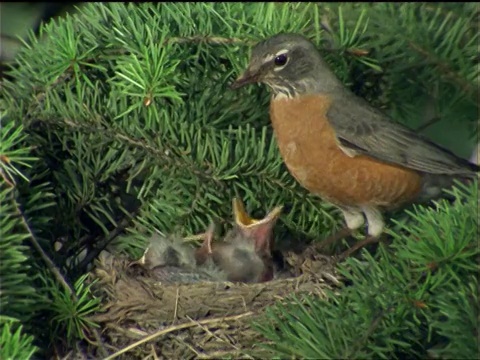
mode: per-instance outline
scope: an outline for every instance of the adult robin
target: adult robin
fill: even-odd
[[[243,203],[238,199],[234,199],[233,204],[234,220],[235,218],[234,228],[227,233],[223,241],[213,243],[213,236],[207,236],[202,245],[195,253],[197,264],[201,265],[210,260],[223,271],[227,274],[227,280],[235,282],[255,283],[268,281],[273,279],[274,275],[272,256],[272,233],[274,225],[283,207],[276,207],[262,219],[254,219],[249,216],[245,210]]]
[[[397,123],[392,122],[389,117],[349,91],[329,68],[313,44],[300,34],[279,34],[257,44],[253,49],[247,70],[230,87],[234,89],[253,83],[264,83],[271,89],[270,117],[281,155],[290,173],[306,189],[338,207],[345,217],[346,227],[325,241],[325,245],[346,236],[364,225],[366,219],[368,226],[368,237],[344,253],[343,258],[366,243],[378,240],[384,229],[385,224],[382,213],[410,203],[426,201],[441,195],[442,189],[453,184],[453,179],[475,177],[479,167],[455,155],[451,152],[427,140],[411,130]]]

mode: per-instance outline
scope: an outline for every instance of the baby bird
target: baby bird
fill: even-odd
[[[186,244],[182,243],[180,239],[175,239],[156,233],[150,238],[150,243],[139,262],[146,267],[150,269],[160,266],[171,266],[176,267],[191,268],[195,265],[194,250]]]
[[[204,264],[210,260],[224,272],[225,272],[228,280],[234,282],[256,283],[268,281],[273,279],[273,273],[272,250],[273,246],[271,237],[273,228],[283,207],[277,207],[270,212],[265,218],[257,220],[250,217],[246,212],[243,203],[238,199],[233,199],[233,208],[235,223],[233,229],[226,234],[223,242],[217,243],[212,243],[213,237],[208,235],[201,246],[195,253],[196,263],[200,265]]]
[[[201,266],[197,266],[193,248],[180,240],[158,234],[156,234],[150,238],[150,243],[142,257],[138,262],[151,271],[151,274],[160,281],[167,283],[193,283],[205,281],[226,281],[226,274],[219,268],[210,261]],[[213,235],[213,226],[202,235],[207,242]]]

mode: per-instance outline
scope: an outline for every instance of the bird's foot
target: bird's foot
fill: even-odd
[[[358,250],[370,244],[376,243],[382,240],[383,236],[382,235],[378,236],[377,236],[367,235],[364,240],[356,242],[353,246],[339,255],[337,256],[337,260],[340,261],[345,259],[351,255]]]

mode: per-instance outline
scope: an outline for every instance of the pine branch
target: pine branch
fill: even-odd
[[[97,243],[96,244],[95,248],[88,252],[84,259],[78,264],[77,268],[78,273],[84,273],[87,269],[88,266],[114,239],[122,233],[136,216],[139,212],[139,210],[136,210],[128,217],[119,222],[118,226],[113,230],[109,234],[109,235],[102,240]]]
[[[13,186],[27,167],[24,177],[37,179],[34,187],[19,182],[17,207],[28,229],[21,228],[25,236],[33,236],[48,258],[48,240],[64,239],[65,254],[56,252],[55,257],[67,264],[78,249],[93,249],[80,265],[82,271],[106,245],[134,254],[141,251],[143,232],[153,229],[191,234],[202,232],[212,219],[221,225],[231,220],[230,198],[240,195],[252,212],[283,204],[288,209],[277,224],[279,232],[286,230],[301,237],[318,238],[332,231],[340,218],[333,208],[300,188],[283,165],[268,120],[268,93],[262,88],[252,86],[237,93],[226,90],[228,85],[245,67],[251,46],[261,39],[280,32],[300,32],[325,51],[326,60],[341,80],[358,94],[386,109],[394,119],[416,129],[424,121],[426,104],[443,118],[437,125],[450,121],[468,127],[478,118],[478,105],[471,101],[478,72],[474,59],[478,56],[476,27],[470,4],[441,4],[433,8],[426,4],[208,3],[184,3],[140,4],[94,3],[86,5],[77,15],[42,26],[42,41],[31,35],[16,61],[18,66],[10,71],[10,80],[1,84],[11,126],[3,134],[19,132],[25,136],[4,152],[5,136],[0,139],[0,172]],[[279,324],[280,330],[302,335],[293,340],[275,329],[275,340],[285,356],[338,357],[348,353],[358,357],[421,357],[434,340],[426,340],[433,313],[440,314],[443,308],[455,313],[442,336],[455,340],[459,335],[453,328],[474,308],[464,305],[465,312],[454,312],[454,301],[438,302],[436,291],[443,296],[457,284],[464,304],[471,294],[458,279],[470,274],[475,247],[471,245],[472,207],[453,207],[428,216],[412,215],[420,225],[415,229],[399,227],[395,257],[382,252],[363,263],[349,263],[351,285],[334,305],[309,303],[314,315],[297,316],[298,304],[283,312],[288,321]],[[58,279],[53,278],[60,291],[51,296],[58,300],[58,330],[70,328],[69,342],[90,325],[60,309],[76,312],[79,304],[73,303]],[[391,309],[392,302],[396,305],[378,320],[378,309]],[[33,162],[27,158],[32,151],[41,160]],[[13,148],[24,148],[20,153],[8,152]],[[294,326],[305,320],[308,327]],[[437,318],[436,335],[442,320]],[[368,335],[359,340],[360,330]],[[468,324],[461,329],[476,329]]]
[[[38,253],[54,277],[65,289],[70,295],[75,296],[70,286],[54,263],[48,256],[42,248],[38,242],[32,230],[24,216],[21,211],[19,205],[15,200],[13,191],[14,185],[10,182],[4,177],[3,178],[4,182],[10,186],[11,192],[10,190],[11,201],[15,210],[15,214],[20,220],[25,230],[28,234],[33,247]]]
[[[455,83],[466,94],[473,97],[478,97],[478,88],[471,83],[467,81],[454,70],[450,67],[448,63],[442,61],[438,58],[433,56],[433,54],[426,50],[421,47],[420,45],[410,41],[408,45],[422,56],[428,63],[428,64],[436,66],[440,70],[438,73]]]

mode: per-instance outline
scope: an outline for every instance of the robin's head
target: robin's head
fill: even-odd
[[[247,70],[230,86],[234,89],[253,83],[263,83],[269,86],[276,95],[282,95],[290,98],[300,94],[319,92],[323,89],[330,89],[340,85],[338,80],[323,60],[312,42],[299,34],[280,34],[260,42],[253,48],[251,58]]]

